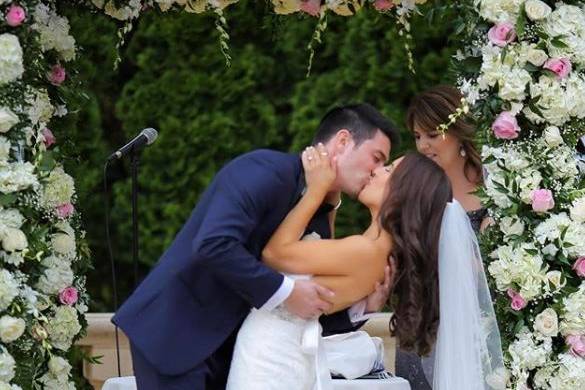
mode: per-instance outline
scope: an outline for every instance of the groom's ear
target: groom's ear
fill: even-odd
[[[334,148],[337,153],[343,152],[352,142],[354,140],[350,131],[346,129],[339,129],[335,135],[332,140],[334,143]]]

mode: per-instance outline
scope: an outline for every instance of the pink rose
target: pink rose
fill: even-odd
[[[553,208],[555,204],[553,196],[551,191],[546,189],[538,189],[532,191],[531,195],[532,203],[532,207],[535,212],[545,212]]]
[[[56,139],[51,130],[45,127],[42,131],[42,134],[44,139],[44,143],[47,148],[54,144],[56,141]]]
[[[500,139],[514,139],[518,137],[518,134],[521,129],[518,125],[516,118],[510,111],[505,111],[500,113],[492,125],[492,129],[496,137]]]
[[[388,0],[375,0],[374,3],[374,8],[379,11],[386,11],[392,9],[395,5],[392,1]]]
[[[301,3],[300,7],[301,11],[302,11],[312,16],[319,16],[321,7],[321,0],[302,0]]]
[[[574,356],[585,357],[585,336],[581,335],[568,335],[565,340],[570,349],[570,351]]]
[[[75,210],[73,205],[70,203],[65,203],[65,204],[58,206],[55,211],[58,217],[63,219],[68,217],[73,214]]]
[[[61,290],[59,294],[59,298],[60,302],[64,305],[69,305],[69,306],[73,305],[77,302],[78,298],[78,292],[76,288],[74,287],[68,287],[62,290]]]
[[[22,24],[26,17],[25,10],[21,6],[13,4],[9,8],[5,18],[8,25],[14,27],[16,27]]]
[[[62,84],[65,81],[66,77],[66,72],[64,68],[60,65],[59,64],[52,66],[51,71],[48,75],[48,79],[53,85],[58,86]]]
[[[494,44],[500,47],[503,47],[512,42],[516,39],[516,35],[513,23],[508,22],[504,22],[494,25],[488,32],[488,39]]]
[[[507,294],[508,292],[508,295],[511,299],[511,308],[516,311],[519,311],[526,307],[527,303],[525,299],[518,293],[512,289],[508,289]]]
[[[579,277],[584,278],[585,278],[585,257],[579,257],[574,264],[572,268],[573,268]]]
[[[550,70],[555,73],[559,80],[567,77],[572,70],[572,65],[569,59],[565,58],[551,58],[544,63],[543,68]]]

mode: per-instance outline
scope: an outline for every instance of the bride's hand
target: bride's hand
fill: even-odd
[[[324,146],[320,143],[316,147],[310,146],[305,149],[302,154],[302,161],[304,169],[307,188],[307,191],[315,192],[320,195],[324,196],[330,189],[336,177],[335,164],[329,156]]]

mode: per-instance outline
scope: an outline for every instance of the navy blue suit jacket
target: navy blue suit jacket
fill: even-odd
[[[125,333],[134,345],[162,375],[178,375],[189,371],[209,357],[241,323],[252,307],[259,308],[278,290],[284,277],[259,261],[262,250],[274,231],[298,199],[303,186],[300,156],[267,150],[257,150],[236,158],[220,170],[197,204],[190,217],[156,266],[117,312],[113,320]],[[327,332],[349,331],[352,327],[346,311],[322,318],[322,323]],[[314,217],[310,227],[324,238],[330,237],[327,215]]]

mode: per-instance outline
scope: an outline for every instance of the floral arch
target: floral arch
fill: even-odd
[[[454,62],[459,87],[466,98],[452,120],[470,112],[476,120],[487,176],[481,195],[496,223],[481,238],[487,270],[495,296],[508,372],[490,379],[496,388],[525,389],[585,389],[585,170],[575,158],[575,145],[585,133],[585,0],[466,0],[444,4],[423,0],[271,0],[274,12],[281,14],[305,13],[318,19],[310,49],[325,31],[327,13],[350,16],[367,6],[394,17],[403,31],[407,51],[410,43],[408,17],[414,12],[433,12],[443,7],[457,7],[461,17],[457,30],[460,47]],[[68,91],[80,87],[71,84],[69,63],[79,54],[67,19],[57,14],[54,0],[0,0],[0,239],[0,389],[74,389],[68,360],[71,345],[83,333],[89,297],[84,286],[90,260],[75,202],[74,180],[60,165],[59,139],[65,136],[52,126],[54,118],[67,116]],[[229,63],[228,28],[224,15],[237,0],[94,0],[78,4],[126,22],[120,31],[120,42],[140,14],[150,9],[165,12],[171,9],[197,13],[209,12],[216,15],[222,51]]]

